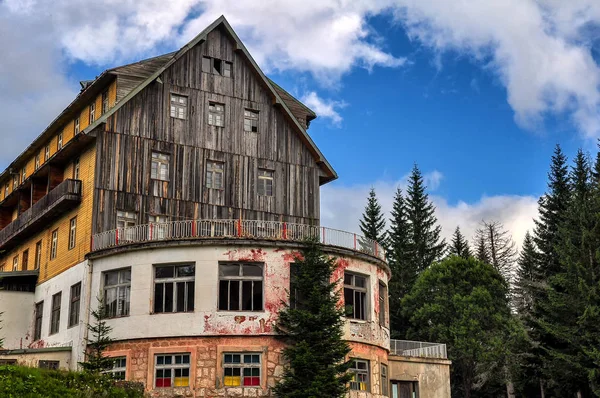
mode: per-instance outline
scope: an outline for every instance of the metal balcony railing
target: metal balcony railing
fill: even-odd
[[[45,221],[54,214],[70,209],[73,204],[77,204],[81,201],[82,185],[80,180],[67,179],[63,181],[29,208],[19,215],[15,220],[10,223],[0,231],[0,248],[4,248],[12,240],[24,234],[40,222]]]
[[[92,247],[94,251],[130,244],[159,241],[219,238],[230,239],[254,239],[301,242],[309,238],[316,238],[321,244],[348,249],[367,254],[385,261],[385,253],[383,247],[377,242],[353,233],[323,227],[274,221],[240,220],[224,219],[226,220],[194,220],[147,224],[121,228],[100,233],[93,236]]]
[[[390,340],[390,354],[393,355],[412,357],[447,359],[447,353],[446,344],[423,342],[399,340]]]

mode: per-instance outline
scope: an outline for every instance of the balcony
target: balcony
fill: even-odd
[[[390,355],[423,358],[447,359],[447,353],[446,344],[399,340],[390,340]]]
[[[310,238],[317,239],[321,244],[351,250],[372,256],[385,261],[385,253],[383,248],[379,243],[356,234],[324,227],[274,221],[234,220],[192,220],[140,225],[126,227],[100,233],[93,236],[92,245],[92,250],[96,251],[128,245],[141,243],[161,241],[207,239],[252,239],[261,240],[302,242]]]
[[[0,231],[0,251],[4,250],[8,250],[13,247],[25,238],[26,238],[40,231],[40,227],[59,215],[64,213],[74,208],[81,202],[82,184],[80,180],[67,179],[59,184],[47,194],[41,198]]]

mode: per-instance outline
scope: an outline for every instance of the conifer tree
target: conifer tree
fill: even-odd
[[[472,254],[468,242],[462,234],[459,227],[457,226],[453,235],[451,243],[448,249],[449,250],[448,254],[464,258],[469,258]]]
[[[410,245],[410,225],[408,222],[406,211],[406,204],[401,189],[398,187],[394,200],[393,207],[391,212],[390,227],[387,233],[388,239],[388,245],[387,258],[393,277],[389,282],[390,312],[390,325],[392,336],[398,338],[405,338],[405,333],[408,326],[408,320],[402,316],[401,300],[411,289],[418,276],[418,271],[414,263],[408,261]]]
[[[499,221],[487,221],[483,220],[476,232],[476,240],[481,243],[485,249],[486,254],[489,259],[489,263],[499,271],[510,285],[513,281],[514,277],[515,265],[517,254],[516,245],[509,233]]]
[[[440,260],[444,255],[446,243],[441,237],[441,228],[435,215],[435,208],[433,204],[429,199],[423,177],[417,165],[415,164],[409,178],[406,199],[407,218],[410,224],[411,237],[409,255],[409,259],[420,273],[434,262]]]
[[[491,261],[488,252],[485,241],[483,236],[476,236],[475,239],[475,258],[484,263],[489,264],[490,264]]]
[[[84,370],[93,373],[101,373],[106,370],[110,369],[113,365],[114,359],[104,355],[106,350],[113,340],[110,336],[112,329],[106,322],[106,310],[102,298],[98,298],[98,307],[90,313],[95,321],[87,326],[90,336],[86,337],[87,349],[86,361],[79,363]]]
[[[336,281],[331,281],[335,265],[334,260],[325,256],[316,242],[311,241],[303,251],[303,257],[297,259],[296,268],[291,284],[294,290],[295,306],[286,305],[280,312],[276,328],[280,337],[287,345],[284,351],[284,356],[288,362],[284,370],[283,377],[273,390],[278,398],[314,398],[329,397],[333,398],[344,397],[347,392],[347,386],[352,377],[347,371],[351,364],[345,361],[345,357],[350,351],[350,347],[343,339],[343,311],[338,304],[340,299]]]
[[[516,279],[514,291],[514,302],[516,311],[520,316],[525,318],[530,316],[533,308],[533,300],[534,292],[538,269],[538,255],[532,237],[528,231],[525,236],[519,257],[517,262],[518,266],[516,274]]]
[[[360,222],[360,229],[364,237],[377,242],[384,247],[387,247],[387,243],[385,229],[385,219],[374,189],[373,187],[369,193],[366,206]],[[371,244],[362,240],[360,243],[363,250],[369,252],[373,249]]]

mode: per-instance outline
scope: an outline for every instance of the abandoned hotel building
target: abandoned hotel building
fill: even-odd
[[[100,297],[105,302],[114,341],[106,354],[115,358],[112,374],[119,378],[142,382],[152,396],[272,396],[271,388],[283,372],[282,342],[275,338],[274,322],[290,288],[290,271],[306,236],[317,236],[325,253],[337,259],[336,273],[347,311],[344,334],[350,345],[353,379],[349,386],[351,397],[449,398],[449,366],[445,345],[390,340],[387,289],[390,274],[381,245],[354,234],[322,227],[319,218],[319,187],[338,177],[306,131],[316,114],[264,75],[223,16],[178,51],[105,71],[94,80],[81,82],[81,93],[0,175],[0,307],[4,345],[0,350],[0,363],[18,363],[37,367],[77,369],[84,357],[87,326]]]

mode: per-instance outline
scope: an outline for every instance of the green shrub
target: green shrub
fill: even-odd
[[[144,387],[142,383],[115,381],[108,376],[94,375],[89,373],[46,370],[19,366],[0,366],[0,397],[15,398],[32,398],[36,397],[55,398],[144,398]]]

